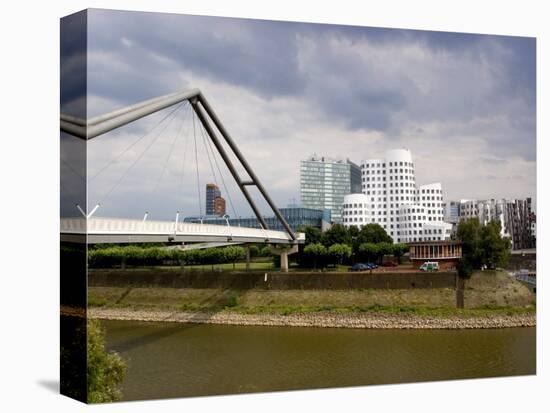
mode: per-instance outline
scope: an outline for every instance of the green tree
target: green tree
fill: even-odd
[[[305,243],[306,245],[311,244],[313,244],[321,242],[321,238],[322,234],[320,229],[316,227],[312,226],[302,226],[298,228],[297,232],[303,232],[305,235]]]
[[[370,261],[376,261],[380,253],[380,249],[377,243],[368,242],[360,245],[358,249],[359,251],[359,256],[363,259]]]
[[[231,247],[226,247],[222,249],[223,257],[223,262],[229,262],[233,264],[233,270],[235,270],[235,263],[240,260],[244,260],[246,257],[246,252],[243,247],[233,246],[229,246]]]
[[[393,244],[386,242],[381,242],[377,244],[379,249],[378,257],[378,262],[381,263],[385,255],[389,255],[393,254]]]
[[[403,255],[407,252],[408,252],[409,248],[406,244],[401,243],[397,243],[392,245],[392,252],[398,263],[401,264],[401,259]]]
[[[367,243],[372,243],[376,244],[382,242],[393,243],[393,240],[379,224],[371,223],[364,226],[360,229],[358,234],[353,241],[354,251],[359,252],[360,245]]]
[[[269,246],[267,244],[260,249],[260,256],[263,257],[270,257],[272,254]]]
[[[509,258],[511,245],[509,239],[505,238],[500,235],[501,229],[501,225],[500,221],[493,220],[481,228],[480,237],[481,261],[482,259],[483,264],[490,268],[502,267],[506,265]]]
[[[327,251],[332,263],[337,264],[341,264],[350,258],[352,254],[352,249],[350,245],[344,244],[334,244],[329,247]]]
[[[492,268],[499,266],[505,266],[508,260],[510,252],[510,241],[506,238],[502,237],[500,233],[501,229],[501,225],[499,221],[492,221],[483,227],[477,218],[473,218],[468,220],[460,222],[457,229],[457,239],[461,241],[462,245],[462,257],[457,268],[459,275],[464,278],[469,277],[474,270],[479,269],[485,266]]]
[[[253,244],[249,246],[250,253],[250,257],[258,257],[260,254],[260,248],[256,245]]]
[[[350,235],[352,239],[355,239],[359,234],[359,229],[356,225],[352,225],[348,227],[349,236]]]
[[[126,369],[126,364],[117,353],[106,351],[104,341],[104,332],[97,320],[88,320],[87,343],[87,371],[88,403],[102,403],[120,400],[121,394],[119,386],[123,380]]]
[[[323,262],[327,254],[327,250],[325,246],[320,243],[316,243],[314,244],[310,244],[304,247],[304,254],[309,257],[310,257],[313,263],[314,268],[317,268],[318,264]]]
[[[470,262],[464,258],[460,260],[459,261],[457,265],[457,271],[459,276],[463,278],[469,278],[473,271],[473,269]]]
[[[331,228],[324,232],[321,237],[321,243],[328,248],[332,245],[337,244],[351,244],[351,236],[348,230],[344,225],[340,224],[334,224]]]
[[[461,259],[467,260],[468,264],[463,267],[473,269],[480,268],[482,264],[480,244],[480,240],[481,226],[477,218],[471,218],[471,219],[460,221],[457,228],[457,238],[462,242],[462,252],[463,258]]]

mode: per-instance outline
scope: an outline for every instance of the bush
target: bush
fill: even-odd
[[[269,246],[268,245],[261,247],[259,254],[260,257],[268,257],[272,256],[272,254]]]
[[[238,296],[237,294],[233,294],[228,297],[228,298],[225,306],[230,308],[238,306],[239,303]]]
[[[260,248],[256,245],[251,245],[249,246],[250,256],[251,258],[260,256]]]
[[[159,247],[141,247],[140,246],[113,246],[105,248],[90,249],[88,256],[88,262],[90,267],[95,268],[108,268],[118,266],[124,261],[128,265],[142,266],[147,265],[178,265],[182,263],[190,265],[234,263],[240,260],[244,260],[246,256],[246,251],[243,247],[235,246],[220,248],[211,248],[199,250],[190,250],[186,251],[175,248],[171,249]]]
[[[118,354],[113,352],[106,352],[104,342],[104,332],[97,320],[88,320],[87,343],[87,371],[88,403],[102,403],[120,400],[122,395],[120,391],[119,386],[123,380],[126,369],[126,364]]]

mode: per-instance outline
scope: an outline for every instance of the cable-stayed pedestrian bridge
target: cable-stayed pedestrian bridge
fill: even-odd
[[[298,244],[304,244],[305,235],[294,231],[287,222],[226,129],[200,90],[194,89],[189,91],[178,92],[137,103],[91,119],[84,119],[61,113],[60,126],[61,131],[76,138],[87,142],[108,132],[165,109],[170,111],[146,133],[139,136],[90,177],[85,176],[61,157],[62,164],[68,168],[67,172],[76,175],[87,189],[90,183],[127,155],[134,156],[134,160],[99,195],[97,204],[88,212],[88,198],[84,205],[76,204],[72,215],[62,218],[60,224],[60,241],[94,244],[160,243],[177,245],[182,244],[181,248],[190,248],[192,244],[212,247],[234,244],[264,243],[272,246],[272,252],[281,256],[281,270],[288,271],[288,255],[298,251]],[[190,223],[180,219],[180,208],[174,207],[175,219],[164,221],[148,219],[151,211],[144,208],[143,219],[114,218],[98,217],[96,213],[110,198],[138,164],[153,145],[159,145],[158,140],[177,116],[181,118],[180,128],[172,136],[164,162],[158,164],[162,167],[151,193],[142,202],[146,203],[158,195],[154,192],[166,173],[168,162],[172,158],[176,142],[183,139],[181,181],[174,186],[176,193],[181,191],[185,170],[188,139],[192,142],[192,153],[194,157],[198,207],[201,223]],[[233,204],[224,176],[231,176],[257,219],[259,228],[229,226],[228,215],[224,215],[227,225],[202,224],[203,208],[201,198],[200,164],[198,155],[201,139],[207,161],[215,187],[219,183],[224,187],[234,216],[239,216]],[[266,221],[250,192],[251,187],[256,189],[281,225],[283,231],[269,229]],[[189,118],[188,134],[184,133],[183,121]],[[224,163],[228,171],[224,173],[221,167]],[[141,202],[136,202],[137,208],[141,207]],[[67,188],[62,195],[70,192]],[[140,181],[140,187],[146,183]]]
[[[61,218],[61,241],[79,242],[85,234],[87,244],[108,243],[213,243],[247,243],[288,244],[304,243],[305,238],[304,234],[298,232],[296,241],[292,239],[288,233],[269,229],[227,226],[196,223],[144,220],[93,217],[87,218]]]

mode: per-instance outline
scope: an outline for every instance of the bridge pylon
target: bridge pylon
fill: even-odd
[[[247,187],[252,186],[256,187],[294,244],[298,242],[298,238],[287,222],[250,166],[205,97],[199,89],[193,89],[189,91],[182,91],[151,99],[87,120],[64,114],[60,116],[60,126],[61,130],[72,135],[85,140],[89,140],[130,123],[134,121],[187,100],[191,104],[193,109],[215,147],[225,163],[255,215],[264,231],[269,229],[267,223],[250,194]],[[245,171],[250,179],[242,179],[217,135],[217,130],[231,151]],[[211,124],[211,120],[215,128]]]

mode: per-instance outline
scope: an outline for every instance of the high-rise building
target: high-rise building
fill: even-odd
[[[206,184],[206,195],[205,212],[207,216],[213,215],[217,215],[221,216],[225,214],[225,199],[221,197],[221,192],[218,186],[212,183]]]
[[[454,224],[458,223],[460,219],[460,201],[449,201],[443,203],[444,217],[444,221]]]
[[[527,249],[536,247],[536,239],[533,237],[531,225],[534,219],[531,207],[531,198],[527,198],[525,199],[520,199],[508,200],[505,204],[505,212],[504,223],[506,231],[510,234],[513,249]]]
[[[371,159],[363,161],[361,166],[362,182],[362,194],[351,194],[345,197],[343,205],[343,223],[347,226],[355,225],[360,227],[369,223],[376,223],[383,227],[395,242],[413,242],[443,240],[450,237],[452,225],[443,221],[443,192],[440,182],[416,187],[415,171],[411,152],[405,149],[394,149],[386,152],[385,157],[380,159]]]
[[[359,192],[361,189],[361,171],[359,166],[348,160],[337,159],[313,156],[309,158],[301,161],[300,176],[300,181],[301,203],[304,208],[310,208],[320,210],[330,210],[332,220],[337,223],[342,222],[342,215],[341,213],[344,196],[355,191]]]
[[[223,216],[226,214],[226,204],[225,199],[220,196],[214,198],[214,215]]]

